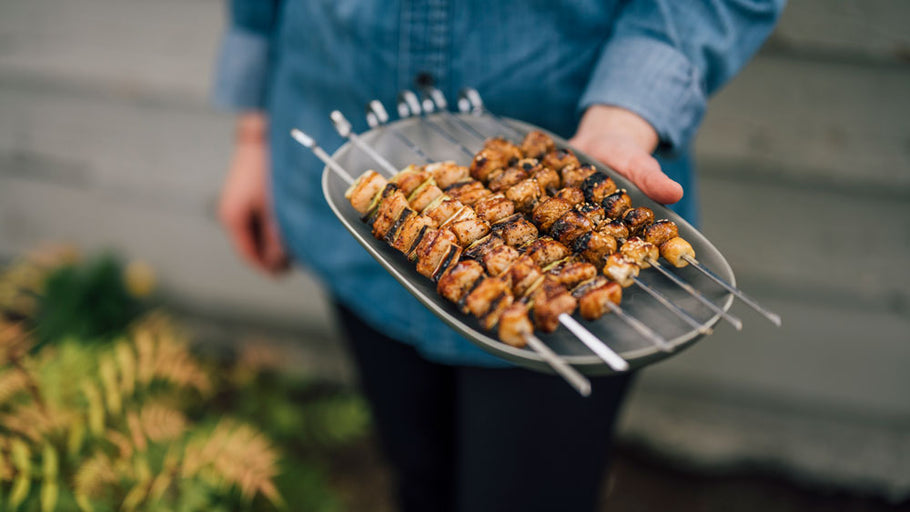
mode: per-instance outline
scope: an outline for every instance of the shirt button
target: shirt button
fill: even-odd
[[[431,73],[424,71],[418,73],[415,77],[415,83],[418,88],[421,89],[433,87],[435,83],[435,79]]]

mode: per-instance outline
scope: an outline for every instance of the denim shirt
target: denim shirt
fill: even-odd
[[[686,197],[673,208],[691,221],[696,221],[696,188],[687,151],[705,110],[707,97],[735,74],[765,40],[782,9],[784,0],[528,0],[229,0],[229,25],[222,44],[214,87],[215,103],[230,110],[265,110],[270,117],[271,183],[275,212],[284,239],[294,257],[319,277],[332,294],[375,328],[418,349],[428,359],[449,364],[496,366],[507,364],[471,345],[428,311],[374,261],[343,228],[328,207],[320,188],[321,163],[287,135],[293,126],[305,130],[330,152],[342,143],[328,119],[335,108],[346,114],[358,132],[367,129],[362,113],[366,102],[376,98],[391,108],[400,89],[413,88],[415,76],[429,73],[450,102],[462,86],[475,86],[492,112],[537,124],[567,138],[573,134],[584,108],[596,104],[617,105],[637,113],[657,130],[662,144],[658,154],[663,170],[686,189]]]

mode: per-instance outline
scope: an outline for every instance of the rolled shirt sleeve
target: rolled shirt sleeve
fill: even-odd
[[[784,0],[702,0],[687,2],[671,0],[631,0],[620,12],[579,103],[581,111],[595,104],[615,105],[637,113],[655,128],[663,146],[673,149],[685,148],[689,145],[705,112],[708,96],[734,75],[758,49],[773,27],[784,5]]]
[[[260,110],[264,108],[267,94],[271,53],[271,43],[281,0],[230,0],[228,4],[229,25],[221,43],[216,65],[212,94],[213,103],[220,108],[231,111]]]

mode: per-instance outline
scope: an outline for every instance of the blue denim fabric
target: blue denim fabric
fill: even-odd
[[[323,164],[287,136],[294,126],[311,134],[330,152],[342,143],[327,118],[333,108],[343,111],[359,131],[367,129],[361,113],[368,100],[378,99],[391,108],[399,90],[414,87],[414,76],[428,72],[451,100],[463,85],[477,88],[492,111],[534,123],[566,137],[571,136],[585,108],[593,104],[618,105],[638,113],[655,127],[661,138],[660,160],[665,172],[684,186],[687,197],[673,208],[692,221],[696,220],[695,183],[687,150],[705,109],[706,98],[744,64],[772,29],[784,0],[592,1],[310,0],[231,0],[229,24],[218,65],[214,98],[219,105],[236,110],[265,108],[271,120],[272,188],[277,218],[286,241],[295,258],[315,273],[335,296],[380,331],[415,346],[426,358],[443,363],[489,366],[507,365],[458,336],[407,293],[344,230],[323,199],[319,179]]]

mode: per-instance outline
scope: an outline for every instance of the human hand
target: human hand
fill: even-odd
[[[619,107],[603,105],[595,105],[588,108],[583,116],[576,133],[569,143],[583,152],[599,160],[634,183],[650,198],[662,204],[671,204],[680,200],[684,194],[682,186],[669,178],[663,173],[658,162],[652,155],[658,144],[658,135],[650,124],[635,113]]]
[[[237,135],[229,172],[222,189],[219,206],[219,219],[226,229],[236,250],[251,266],[275,277],[289,268],[289,259],[278,231],[271,206],[271,200],[268,190],[268,146],[266,140],[266,119],[261,113],[241,114],[237,124]]]

